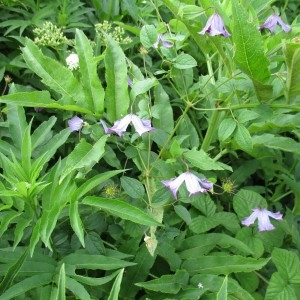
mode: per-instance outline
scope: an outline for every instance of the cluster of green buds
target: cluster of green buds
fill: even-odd
[[[48,46],[56,49],[60,47],[65,44],[70,44],[70,40],[69,40],[64,36],[62,28],[60,28],[55,25],[51,22],[50,21],[46,21],[40,28],[38,27],[33,30],[33,32],[35,36],[34,42],[38,45],[43,46]]]
[[[128,36],[126,36],[125,31],[122,27],[118,26],[113,26],[112,23],[111,23],[106,20],[102,22],[104,23],[99,23],[95,24],[95,30],[98,37],[105,43],[106,43],[106,37],[107,35],[111,36],[114,40],[120,44],[128,44],[132,42],[132,39]]]

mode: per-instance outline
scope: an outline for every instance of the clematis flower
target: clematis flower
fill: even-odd
[[[75,69],[79,68],[79,58],[77,54],[73,53],[71,53],[66,59],[66,63],[68,68],[71,70],[77,70]]]
[[[78,116],[74,116],[74,117],[69,120],[68,119],[68,124],[71,131],[71,132],[76,131],[80,131],[84,123],[84,121],[80,118]]]
[[[229,37],[230,35],[228,31],[226,29],[223,20],[219,14],[217,13],[215,13],[211,16],[210,16],[205,26],[198,34],[203,35],[206,33],[207,33],[211,36],[221,35],[225,37]]]
[[[164,38],[162,34],[159,34],[157,40],[152,46],[154,48],[158,48],[159,44],[161,43],[162,46],[168,48],[169,48],[173,47],[173,43],[168,41]]]
[[[257,28],[260,30],[264,29],[264,28],[269,30],[272,34],[273,33],[277,24],[281,26],[283,30],[287,33],[291,30],[291,27],[283,22],[282,20],[277,14],[273,13],[272,15],[268,17],[264,24],[261,25]]]
[[[141,136],[144,133],[150,131],[154,129],[151,125],[151,120],[144,120],[140,119],[137,115],[133,114],[129,114],[127,115],[121,119],[114,122],[114,125],[110,128],[107,127],[106,123],[102,120],[100,120],[106,134],[115,133],[119,135],[121,137],[126,130],[129,124],[132,123],[134,127],[136,132]]]
[[[273,213],[263,208],[256,208],[252,210],[253,212],[250,216],[243,219],[242,222],[243,225],[248,226],[252,225],[255,221],[257,218],[258,222],[258,227],[259,231],[270,231],[275,229],[275,228],[271,223],[269,219],[270,217],[277,220],[282,220],[282,214],[279,212]]]
[[[213,183],[209,181],[206,179],[201,179],[192,173],[188,171],[184,173],[183,173],[176,178],[173,178],[169,180],[163,180],[162,182],[172,193],[175,199],[177,199],[177,193],[179,188],[183,182],[185,182],[187,190],[189,191],[190,195],[190,196],[194,194],[201,193],[205,193],[213,188]]]

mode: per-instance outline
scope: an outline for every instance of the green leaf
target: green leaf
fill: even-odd
[[[58,62],[49,57],[45,56],[32,40],[26,38],[25,42],[25,46],[22,50],[24,59],[28,67],[40,77],[42,78],[42,81],[52,89],[62,95],[63,103],[66,104],[72,104],[79,103],[84,107],[88,107],[85,103],[85,96],[82,87],[74,76],[72,72]]]
[[[142,183],[138,180],[134,178],[131,178],[126,176],[122,176],[121,179],[121,185],[126,193],[132,198],[141,199],[144,197],[145,193],[145,189]]]
[[[13,105],[13,103],[9,104],[8,103],[7,116],[10,135],[13,141],[13,143],[17,148],[21,150],[23,137],[24,137],[25,131],[28,125],[26,121],[25,112],[23,107]],[[11,94],[12,97],[17,94]],[[3,99],[4,97],[8,97],[9,96],[5,96],[0,98]]]
[[[216,162],[208,156],[208,154],[202,150],[199,151],[194,148],[191,150],[187,150],[189,151],[184,152],[184,158],[188,160],[190,162],[192,166],[196,167],[202,170],[224,170],[224,168],[220,166],[218,162]]]
[[[253,144],[255,147],[259,146],[264,146],[272,149],[276,149],[288,152],[291,152],[300,155],[300,150],[299,143],[294,140],[294,139],[287,137],[275,136],[275,135],[268,133],[264,133],[266,134],[252,136],[252,140]]]
[[[65,300],[66,298],[66,278],[65,269],[65,265],[64,262],[61,266],[58,276],[57,283],[58,290],[57,295],[57,299],[61,300]]]
[[[8,211],[3,214],[0,219],[1,220],[0,231],[0,237],[2,236],[4,232],[8,229],[8,227],[12,221],[20,215],[21,215],[21,212],[19,212],[12,210],[13,211]]]
[[[158,292],[163,293],[177,294],[180,290],[181,288],[187,284],[189,276],[188,275],[186,271],[182,270],[177,270],[176,274],[170,275],[164,275],[159,278],[151,280],[146,282],[140,283],[136,283],[136,285],[145,289]]]
[[[90,115],[94,115],[94,113],[88,109],[79,105],[65,105],[51,99],[48,91],[35,91],[33,92],[22,92],[14,94],[11,94],[0,97],[0,102],[4,103],[8,103],[20,106],[31,107],[40,107],[53,109],[57,109],[69,111],[73,111]]]
[[[80,142],[71,153],[67,157],[65,169],[60,179],[60,184],[72,171],[86,168],[88,169],[94,166],[100,159],[104,154],[105,150],[105,146],[108,135],[103,135],[94,145],[88,144],[83,138]]]
[[[238,215],[240,217],[246,217],[250,215],[252,211],[253,208],[261,207],[262,208],[267,208],[267,203],[265,199],[259,194],[253,191],[247,190],[243,190],[243,189],[234,195],[233,200],[233,207],[235,211]]]
[[[156,42],[158,37],[156,29],[154,25],[145,25],[141,28],[140,35],[140,40],[143,46],[147,48],[149,48],[153,46]]]
[[[80,254],[74,253],[66,256],[61,260],[66,264],[72,265],[79,269],[102,270],[112,270],[120,268],[122,268],[135,265],[135,263],[130,262],[115,258],[102,255]]]
[[[31,156],[32,152],[31,139],[31,126],[32,120],[29,125],[26,127],[22,141],[21,149],[21,153],[22,161],[21,163],[24,170],[29,174],[31,167]]]
[[[14,243],[13,247],[14,251],[17,245],[18,245],[22,238],[24,233],[25,228],[26,228],[31,224],[32,220],[30,219],[25,218],[21,217],[22,218],[18,219],[14,232]]]
[[[40,274],[32,276],[21,281],[17,283],[4,292],[1,296],[1,300],[9,300],[13,298],[21,295],[25,295],[26,292],[32,289],[41,287],[52,282],[53,274],[51,273],[43,273],[45,274]]]
[[[66,278],[66,288],[73,293],[76,297],[76,299],[87,300],[91,300],[91,298],[85,287],[75,280],[71,278],[67,277]]]
[[[108,300],[118,300],[119,298],[119,293],[122,281],[124,270],[124,268],[120,270],[119,273],[116,278],[112,287],[109,295]]]
[[[299,98],[300,92],[299,82],[300,80],[300,71],[299,67],[300,63],[300,45],[297,43],[286,43],[285,45],[284,52],[287,68],[287,72],[286,87],[287,89],[286,93],[286,97],[289,104]]]
[[[131,221],[142,225],[151,226],[162,226],[162,224],[158,222],[152,217],[137,207],[119,199],[110,199],[92,196],[88,196],[81,202],[84,204],[97,207],[97,208],[105,210],[112,214],[117,216],[123,219]]]
[[[93,54],[93,50],[89,40],[81,30],[76,29],[75,42],[75,46],[79,59],[79,71],[81,74],[81,80],[86,96],[86,100],[89,106],[89,109],[97,114],[97,115],[102,116],[104,108],[104,97],[105,93],[97,74],[97,65],[94,59]]]
[[[106,69],[105,74],[107,85],[105,97],[105,102],[107,117],[110,122],[113,122],[119,119],[123,116],[127,114],[128,109],[130,101],[128,94],[127,69],[126,61],[125,56],[121,48],[118,43],[108,36],[107,39],[107,47],[105,57],[105,67]]]
[[[196,258],[190,258],[183,262],[182,268],[186,269],[189,273],[193,274],[197,273],[206,274],[213,274],[218,275],[222,274],[227,275],[231,273],[240,272],[249,272],[261,269],[264,266],[269,262],[269,258],[265,259],[258,259],[240,256],[238,255],[228,256],[230,255],[222,256],[224,255],[208,256],[200,256]]]
[[[248,75],[251,79],[255,79],[256,81],[263,82],[270,77],[269,66],[269,62],[264,52],[261,36],[260,32],[257,29],[257,24],[249,22],[249,16],[245,8],[236,0],[232,1],[233,24],[233,28],[232,37],[235,49],[234,59],[239,68]]]
[[[177,215],[183,220],[184,220],[187,225],[189,225],[192,221],[192,220],[191,216],[189,212],[184,206],[180,205],[176,205],[175,207],[174,205],[174,210]]]
[[[82,246],[85,247],[84,236],[84,231],[82,223],[78,210],[78,203],[77,201],[73,201],[70,203],[69,214],[70,220],[70,224],[75,233],[79,240]]]
[[[249,132],[245,126],[241,124],[237,124],[237,127],[234,133],[234,140],[236,143],[240,148],[241,149],[247,152],[251,152],[253,150],[253,146],[251,136]]]
[[[156,78],[145,78],[147,79],[140,80],[134,83],[130,92],[130,96],[133,101],[137,96],[145,93],[158,84],[158,82]]]
[[[180,69],[188,69],[197,66],[197,61],[190,55],[185,53],[181,53],[173,60],[174,66],[175,68]]]
[[[227,140],[233,133],[237,125],[236,121],[231,118],[227,118],[223,119],[219,126],[218,131],[218,137],[221,142],[223,142]]]
[[[27,257],[28,253],[28,249],[26,249],[16,262],[11,266],[9,268],[0,284],[0,293],[1,295],[11,286],[13,282],[15,277],[16,277],[22,266]]]
[[[227,297],[227,290],[228,282],[228,278],[226,275],[220,289],[217,294],[217,300],[225,300],[229,299]]]

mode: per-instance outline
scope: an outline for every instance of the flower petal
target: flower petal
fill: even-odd
[[[134,127],[136,131],[140,136],[144,133],[150,131],[154,129],[155,128],[151,127],[151,121],[149,120],[143,120],[141,119],[137,116],[133,114],[131,116],[131,120]]]
[[[190,172],[186,172],[185,175],[185,181],[187,189],[190,193],[190,195],[196,194],[198,193],[202,193],[206,192],[206,189],[205,189],[200,186],[199,179],[197,176]]]
[[[84,122],[83,119],[82,119],[77,116],[75,116],[69,120],[68,121],[68,125],[69,127],[71,132],[76,131],[82,130],[81,129],[82,127]]]
[[[120,136],[121,137],[126,130],[128,126],[131,121],[132,114],[129,114],[127,115],[121,119],[114,122],[114,124],[110,129],[110,131],[114,132]]]
[[[182,174],[176,178],[173,178],[169,180],[165,180],[161,181],[167,188],[169,188],[173,195],[176,200],[177,198],[177,193],[179,188],[184,181],[185,179],[185,173]]]
[[[259,209],[257,207],[255,210],[254,208],[252,214],[248,217],[244,218],[241,223],[246,226],[249,226],[253,224],[257,218],[259,213]]]

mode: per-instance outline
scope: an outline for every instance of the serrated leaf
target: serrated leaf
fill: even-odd
[[[290,103],[294,101],[298,98],[299,98],[300,92],[299,81],[300,83],[300,71],[299,67],[300,61],[300,45],[297,43],[286,43],[285,45],[284,52],[287,68],[287,75],[286,84],[287,88],[286,95],[287,101]]]
[[[79,71],[81,74],[81,80],[86,96],[86,100],[89,105],[89,109],[97,114],[97,115],[102,116],[104,108],[104,97],[105,93],[97,73],[97,65],[94,59],[93,54],[93,50],[90,42],[83,32],[76,28],[75,41],[75,46],[79,59]]]
[[[72,171],[85,168],[90,168],[94,166],[100,159],[104,155],[105,149],[105,145],[108,135],[103,135],[94,145],[88,144],[85,140],[81,140],[79,144],[75,148],[69,155],[67,158],[66,163],[65,169],[60,179],[60,184]]]
[[[233,28],[232,37],[235,49],[234,59],[240,69],[248,75],[249,75],[251,79],[254,79],[259,82],[263,82],[270,77],[269,62],[265,55],[262,42],[261,35],[257,28],[256,24],[249,22],[249,17],[247,12],[243,5],[236,0],[232,1],[233,24]]]
[[[145,25],[141,28],[140,35],[140,40],[143,46],[147,48],[149,48],[153,46],[156,42],[158,37],[156,29],[154,25]]]
[[[130,204],[124,201],[117,199],[110,199],[92,196],[88,196],[81,202],[84,204],[89,205],[108,211],[108,212],[121,218],[127,220],[143,225],[150,226],[162,226],[162,224],[158,222],[152,217],[137,207]]]
[[[121,181],[121,185],[126,193],[131,197],[137,199],[141,199],[144,197],[145,193],[145,189],[142,183],[138,180],[134,178],[131,178],[126,176],[122,176],[120,180]]]
[[[23,56],[26,63],[29,68],[33,70],[38,76],[42,78],[42,81],[52,89],[61,94],[64,100],[64,104],[74,104],[79,102],[83,107],[86,107],[84,99],[85,99],[84,93],[82,87],[71,71],[53,59],[44,55],[41,51],[35,44],[32,40],[26,38],[25,42],[25,46],[22,50]]]
[[[134,100],[137,96],[145,93],[158,84],[157,79],[155,78],[145,78],[147,79],[140,80],[134,83],[131,90],[130,95],[131,99],[133,99]]]
[[[107,118],[111,123],[119,119],[123,116],[127,114],[128,109],[130,100],[128,93],[127,70],[126,59],[123,51],[118,43],[108,36],[107,39],[107,45],[105,57],[105,75],[107,86],[105,96],[105,102]]]

